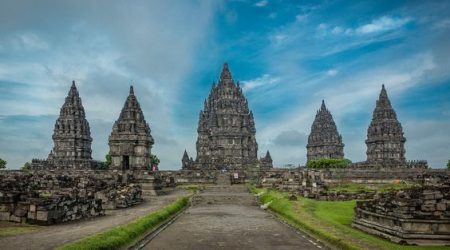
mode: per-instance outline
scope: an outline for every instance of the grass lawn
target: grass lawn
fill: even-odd
[[[365,233],[350,226],[354,216],[354,208],[356,201],[318,201],[301,197],[296,201],[291,201],[288,199],[289,193],[285,193],[273,190],[251,188],[254,193],[258,193],[265,192],[259,197],[263,203],[272,202],[269,208],[291,224],[300,229],[316,236],[316,237],[333,245],[340,249],[378,249],[401,250],[449,250],[450,247],[429,247],[407,246],[396,244],[382,238]]]
[[[9,236],[26,233],[38,231],[39,230],[45,228],[45,227],[33,225],[23,224],[13,222],[9,222],[3,221],[1,222],[0,223],[0,237]]]

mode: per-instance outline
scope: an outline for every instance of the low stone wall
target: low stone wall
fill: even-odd
[[[387,193],[376,195],[373,200],[365,201],[358,201],[355,210],[355,217],[353,226],[366,232],[384,237],[392,241],[399,243],[418,245],[450,245],[450,188],[448,184],[444,184],[439,187],[427,187]]]
[[[305,197],[321,200],[340,200],[363,199],[371,199],[376,192],[330,192],[328,187],[344,183],[373,184],[384,184],[404,181],[415,182],[421,184],[440,182],[442,178],[450,178],[450,171],[442,169],[434,169],[382,168],[370,168],[366,169],[362,168],[332,169],[312,169],[300,168],[296,169],[275,169],[268,171],[261,171],[260,176],[260,186],[274,188],[284,191],[292,192]]]
[[[0,220],[5,221],[46,225],[103,215],[105,210],[102,207],[102,201],[91,196],[87,197],[82,197],[68,193],[59,192],[51,194],[47,197],[40,196],[38,193],[28,193],[0,192]]]
[[[38,170],[29,172],[17,171],[0,171],[0,213],[0,220],[45,224],[49,224],[101,215],[105,209],[125,208],[142,202],[142,190],[141,185],[134,183],[136,176],[109,171],[81,170],[77,171],[69,170]]]
[[[31,164],[31,169],[34,170],[79,170],[100,169],[103,167],[103,163],[99,161],[82,159],[70,160],[64,160],[36,159],[32,159]]]

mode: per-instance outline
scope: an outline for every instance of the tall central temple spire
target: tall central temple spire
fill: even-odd
[[[234,169],[257,165],[257,151],[258,147],[255,136],[256,131],[253,114],[248,107],[248,103],[238,83],[236,85],[226,62],[223,66],[218,86],[213,83],[211,91],[204,104],[204,109],[200,112],[199,117],[197,147],[197,157],[195,161],[194,168],[201,169],[214,169],[229,168]]]

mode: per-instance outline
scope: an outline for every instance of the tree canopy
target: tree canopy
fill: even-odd
[[[7,161],[4,160],[0,158],[0,169],[5,169],[6,167]]]
[[[351,161],[347,159],[327,158],[321,158],[323,159],[312,160],[308,161],[306,165],[307,168],[346,168],[351,162]]]

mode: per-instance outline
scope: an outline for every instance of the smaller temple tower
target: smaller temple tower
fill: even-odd
[[[366,142],[367,148],[367,159],[366,163],[373,165],[387,166],[392,167],[405,166],[406,163],[404,143],[406,142],[400,122],[397,119],[396,113],[392,107],[383,83],[379,98],[376,103],[376,106],[373,112],[373,117],[368,129]]]
[[[110,153],[112,161],[111,168],[124,171],[129,170],[144,170],[150,168],[150,160],[151,148],[154,143],[149,125],[145,122],[144,115],[138,101],[134,93],[133,86],[130,86],[130,91],[118,120],[114,123],[112,132],[109,138]]]
[[[330,112],[326,107],[324,100],[322,100],[321,108],[317,112],[314,121],[311,128],[311,132],[308,138],[307,151],[307,161],[314,160],[324,158],[337,158],[341,159],[344,158],[344,154],[343,150],[344,146],[341,135],[338,133],[336,125]]]
[[[92,152],[91,147],[92,139],[90,135],[90,129],[88,121],[86,119],[83,105],[74,81],[72,81],[72,85],[63,105],[60,110],[60,115],[55,124],[54,131],[52,138],[54,142],[54,146],[48,157],[49,160],[73,160],[77,159],[88,160],[92,159],[91,154]]]
[[[273,168],[273,161],[270,154],[269,150],[267,150],[265,157],[261,158],[260,159],[260,169],[263,170],[268,170]]]
[[[191,156],[191,159],[188,155],[187,151],[185,149],[182,159],[182,170],[191,170],[193,169],[193,165],[194,161],[193,160]]]
[[[92,160],[92,151],[91,147],[92,139],[90,133],[90,127],[85,115],[85,111],[74,80],[72,84],[64,103],[60,110],[60,114],[55,123],[53,136],[52,137],[54,145],[46,160],[33,159],[31,165],[32,169],[78,169],[95,168],[99,163]]]

